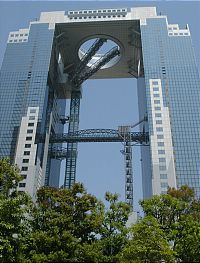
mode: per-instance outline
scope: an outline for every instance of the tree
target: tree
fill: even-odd
[[[198,222],[194,220],[192,216],[190,215],[185,215],[181,217],[180,221],[175,223],[173,227],[173,229],[171,233],[171,239],[174,240],[173,250],[175,251],[178,258],[183,262],[199,262],[200,256],[200,226]]]
[[[27,260],[29,259],[34,261],[41,262],[57,261],[60,262],[76,262],[83,254],[87,255],[91,253],[90,245],[97,239],[96,236],[99,232],[103,219],[103,215],[102,211],[103,207],[102,203],[97,200],[97,198],[87,193],[82,184],[77,183],[70,189],[57,189],[49,187],[43,187],[38,192],[37,204],[34,208],[31,215],[32,219],[32,233],[27,237],[26,244],[28,244],[24,248],[24,252],[27,256]]]
[[[118,201],[119,196],[116,194],[112,194],[108,192],[105,195],[105,199],[109,204],[108,208],[105,210],[104,215],[104,219],[101,230],[101,236],[100,240],[102,248],[102,251],[105,257],[105,259],[104,257],[105,262],[110,262],[118,260],[119,256],[119,254],[127,242],[127,238],[128,230],[126,227],[126,223],[131,210],[131,206],[123,202]]]
[[[27,214],[30,210],[31,206],[31,199],[27,194],[23,193],[19,193],[17,190],[17,186],[21,178],[19,173],[19,169],[14,165],[10,164],[9,159],[0,159],[0,180],[1,184],[0,201],[0,258],[1,262],[17,262],[20,258],[20,252],[22,240],[29,230]]]
[[[160,226],[155,218],[151,216],[147,216],[136,224],[132,226],[131,231],[132,236],[125,248],[122,251],[121,258],[121,262],[125,263],[138,262],[174,262],[174,258],[173,251],[171,250],[166,238],[165,232],[161,230]]]
[[[165,232],[166,236],[166,240],[171,243],[171,248],[175,253],[178,260],[190,262],[198,262],[200,247],[200,201],[195,199],[195,195],[194,190],[187,186],[183,186],[179,189],[169,189],[167,195],[154,196],[150,199],[141,201],[141,204],[146,215],[154,217],[160,225],[160,228]]]

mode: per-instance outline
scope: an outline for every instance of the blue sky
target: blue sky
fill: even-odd
[[[200,2],[168,2],[164,1],[158,2],[149,1],[145,2],[127,1],[66,1],[62,2],[58,1],[20,1],[8,2],[0,1],[0,65],[2,62],[3,55],[5,51],[7,38],[9,31],[13,31],[22,28],[28,27],[30,21],[38,17],[41,11],[48,11],[65,10],[87,8],[87,9],[94,8],[130,7],[135,6],[157,6],[157,12],[168,16],[168,23],[178,23],[182,28],[188,23],[190,27],[197,59],[198,65],[200,64],[200,32],[199,28],[200,20],[199,16],[200,12]],[[97,128],[116,128],[120,125],[132,124],[138,121],[136,79],[118,79],[116,80],[87,80],[83,86],[83,97],[81,102],[80,119],[80,129]],[[124,147],[119,143],[79,143],[79,147],[77,170],[77,181],[83,182],[88,190],[90,192],[102,199],[106,191],[115,192],[120,193],[122,201],[124,197],[124,163],[123,157],[120,151]],[[133,161],[135,184],[135,199],[136,209],[138,209],[137,201],[142,198],[141,184],[140,155],[138,146],[133,149]]]

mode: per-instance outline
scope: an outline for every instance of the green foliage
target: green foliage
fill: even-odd
[[[105,261],[110,262],[118,260],[119,254],[120,252],[127,242],[127,238],[128,230],[126,227],[126,223],[131,210],[131,207],[127,204],[123,202],[118,201],[118,195],[107,192],[105,195],[105,199],[109,204],[108,208],[105,210],[104,215],[104,219],[101,230],[101,238],[100,242],[102,247],[103,253],[105,257]]]
[[[97,198],[87,193],[82,184],[76,184],[70,189],[57,189],[48,187],[44,187],[39,190],[37,204],[34,208],[31,215],[32,219],[32,225],[33,231],[27,238],[27,245],[24,249],[25,254],[27,255],[27,259],[36,260],[37,257],[38,262],[60,261],[75,262],[78,254],[77,250],[80,250],[80,245],[85,244],[85,250],[82,248],[85,254],[89,246],[96,238],[96,234],[98,234],[102,224],[103,218],[102,211],[103,207],[102,203],[97,200]]]
[[[172,249],[175,254],[177,259],[188,262],[199,262],[197,260],[200,256],[200,237],[199,233],[200,223],[200,201],[195,199],[195,195],[193,190],[187,186],[183,186],[177,190],[173,188],[168,190],[168,195],[153,196],[151,199],[140,201],[146,215],[154,217],[160,225],[160,227],[164,232],[166,236],[166,240],[171,243]]]
[[[0,159],[0,179],[1,195],[8,197],[10,193],[11,189],[12,189],[13,192],[15,192],[19,182],[22,179],[20,173],[19,175],[19,170],[16,165],[11,165],[9,159]]]
[[[31,206],[31,201],[30,197],[26,194],[17,192],[17,185],[21,178],[18,170],[16,166],[10,164],[8,159],[2,159],[0,162],[0,177],[2,190],[0,193],[0,258],[1,262],[16,262],[16,259],[20,259],[20,254],[21,244],[24,237],[28,233],[29,229],[27,214],[29,213]]]
[[[155,218],[151,216],[147,216],[131,228],[132,237],[129,241],[125,248],[123,249],[121,257],[121,262],[160,262],[173,262],[174,258],[172,250],[171,250],[167,241],[165,238],[165,234],[160,228],[160,226]]]
[[[129,229],[125,226],[131,210],[130,206],[118,200],[118,194],[105,193],[106,206],[94,196],[87,193],[82,184],[76,184],[70,189],[57,189],[50,187],[43,187],[38,192],[37,203],[33,205],[28,194],[17,192],[17,184],[22,179],[16,166],[10,164],[9,160],[3,158],[0,162],[0,262],[106,262],[119,262],[123,263],[130,262],[199,262],[200,254],[200,201],[195,199],[194,191],[187,186],[183,186],[179,189],[169,189],[167,195],[154,196],[149,199],[140,202],[145,213],[145,217]]]

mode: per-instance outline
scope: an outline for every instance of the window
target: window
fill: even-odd
[[[28,141],[32,140],[32,137],[26,137],[27,142]]]
[[[160,179],[167,179],[167,174],[160,174]]]
[[[165,162],[166,160],[166,158],[159,158],[159,162]]]
[[[168,183],[164,182],[161,182],[161,187],[163,188],[167,188],[168,187]]]
[[[28,128],[27,133],[31,134],[29,133],[33,133],[33,129],[29,129]]]
[[[28,125],[29,127],[34,126],[34,123],[28,123]]]
[[[158,154],[165,154],[165,150],[158,150]]]
[[[28,36],[27,32],[24,36]]]
[[[20,34],[15,34],[15,37],[18,37],[19,35]]]
[[[20,36],[23,36],[23,34],[20,34]]]
[[[25,163],[29,163],[29,159],[23,159],[23,161],[21,162]]]
[[[156,124],[162,124],[162,120],[156,120]]]
[[[166,170],[166,166],[164,164],[163,166],[159,166],[160,171],[165,171]]]
[[[27,177],[27,176],[28,175],[24,174],[20,176],[24,179],[28,178]]]
[[[9,42],[14,42],[11,40],[9,40]]]
[[[30,155],[30,151],[24,151],[24,155]]]
[[[161,134],[158,134],[157,137],[157,139],[163,139],[165,137]]]
[[[158,81],[152,81],[152,85],[158,85]]]
[[[12,37],[14,37],[14,34],[9,35]]]
[[[29,116],[29,120],[35,120],[35,116]]]
[[[161,107],[155,107],[156,112],[157,110],[161,110]]]
[[[155,97],[159,97],[161,96],[157,93],[157,94],[152,95]]]
[[[30,113],[36,113],[36,109],[30,109]]]
[[[158,146],[164,146],[164,142],[158,142]]]
[[[31,144],[25,144],[25,148],[31,148]]]
[[[155,113],[155,117],[162,117],[161,113]]]
[[[153,87],[153,91],[159,91],[159,88],[157,87]]]
[[[24,183],[19,183],[19,187],[25,187],[27,185]]]
[[[28,167],[26,167],[22,166],[21,171],[28,171]]]
[[[156,104],[160,104],[160,100],[154,100],[155,105]]]
[[[163,128],[162,127],[158,127],[157,126],[156,131],[161,132],[163,131]]]

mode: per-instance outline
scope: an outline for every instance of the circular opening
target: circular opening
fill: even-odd
[[[98,51],[91,59],[87,64],[88,67],[90,67],[100,59],[108,52],[112,49],[116,47],[120,50],[120,48],[118,44],[112,40],[108,39],[106,40],[108,41],[104,42],[104,43]],[[78,51],[78,55],[80,60],[82,60],[85,55],[89,50],[91,47],[99,38],[92,38],[92,39],[85,41],[80,47]],[[99,69],[104,69],[109,68],[115,65],[120,59],[120,55],[118,55],[113,58],[103,66]],[[105,38],[104,36],[103,38]]]

